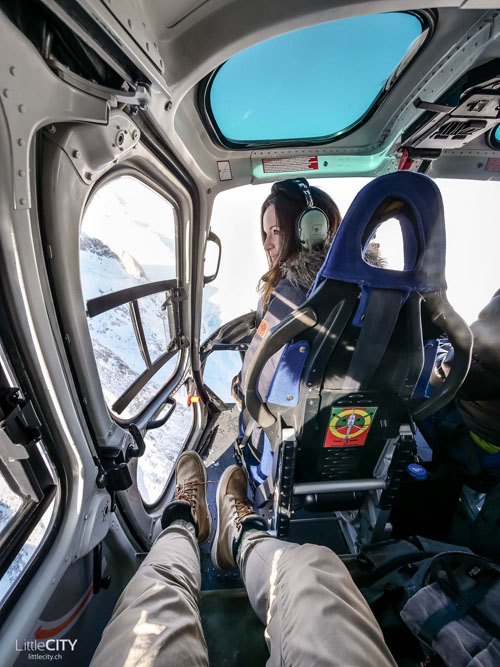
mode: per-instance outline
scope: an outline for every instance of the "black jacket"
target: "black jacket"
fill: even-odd
[[[474,338],[471,366],[468,374],[457,396],[457,406],[464,422],[469,429],[492,444],[500,446],[500,290],[498,290],[489,303],[480,313],[477,320],[471,325]]]

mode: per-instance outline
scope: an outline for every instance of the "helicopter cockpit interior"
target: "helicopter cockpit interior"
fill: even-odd
[[[31,665],[37,641],[68,640],[58,662],[78,667],[88,665],[119,596],[160,533],[162,512],[175,494],[174,464],[182,450],[198,451],[212,483],[235,461],[247,470],[256,511],[267,520],[271,533],[289,542],[323,544],[339,554],[374,611],[398,664],[449,664],[394,621],[394,601],[425,557],[459,550],[485,558],[500,577],[500,516],[494,509],[500,471],[500,434],[474,441],[489,457],[484,466],[462,449],[460,463],[433,455],[423,426],[454,401],[469,372],[480,327],[445,295],[451,253],[470,287],[467,298],[477,314],[500,287],[498,263],[485,258],[482,279],[456,254],[444,194],[474,182],[470,203],[477,216],[464,222],[465,233],[486,248],[495,244],[483,210],[494,218],[500,178],[500,3],[496,0],[436,0],[431,9],[420,1],[262,0],[187,0],[164,3],[135,0],[0,0],[0,257],[0,663],[6,667]],[[274,182],[302,178],[312,185],[346,191],[345,216],[305,302],[284,317],[258,313],[256,283],[267,268],[259,227],[260,205]],[[268,655],[238,572],[219,572],[210,561],[210,542],[202,545],[200,613],[213,665],[264,665]],[[402,260],[399,267],[370,265],[364,250],[388,219],[398,221]],[[237,400],[264,435],[264,451],[252,451]],[[453,359],[433,388],[431,379],[444,335],[453,349]],[[482,400],[498,401],[498,376],[486,378]],[[271,359],[276,360],[269,392],[259,391],[260,378]],[[254,336],[260,340],[244,378],[238,375]],[[215,514],[215,484],[207,484],[208,503]],[[474,287],[484,279],[486,299]],[[456,424],[442,438],[456,438]],[[232,277],[222,267],[230,256]]]

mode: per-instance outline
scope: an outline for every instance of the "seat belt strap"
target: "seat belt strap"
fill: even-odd
[[[403,294],[399,290],[379,289],[372,289],[369,298],[360,335],[355,349],[342,387],[342,391],[357,391],[368,386],[377,370],[386,350],[396,324],[401,307]]]

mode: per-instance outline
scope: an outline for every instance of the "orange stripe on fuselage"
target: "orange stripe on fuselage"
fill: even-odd
[[[45,630],[41,625],[35,632],[35,639],[39,640],[52,638],[63,630],[79,615],[89,598],[93,593],[93,585],[91,584],[84,598],[72,614],[63,622],[57,626]]]

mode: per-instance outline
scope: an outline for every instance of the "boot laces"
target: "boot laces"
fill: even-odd
[[[205,486],[211,481],[201,481],[193,480],[176,485],[174,496],[174,500],[178,500],[187,501],[193,509],[195,509],[196,499],[195,495],[197,490],[197,486]]]
[[[234,505],[236,513],[236,521],[239,526],[244,518],[255,513],[253,511],[247,504],[246,500],[238,499],[235,498],[235,505]]]

